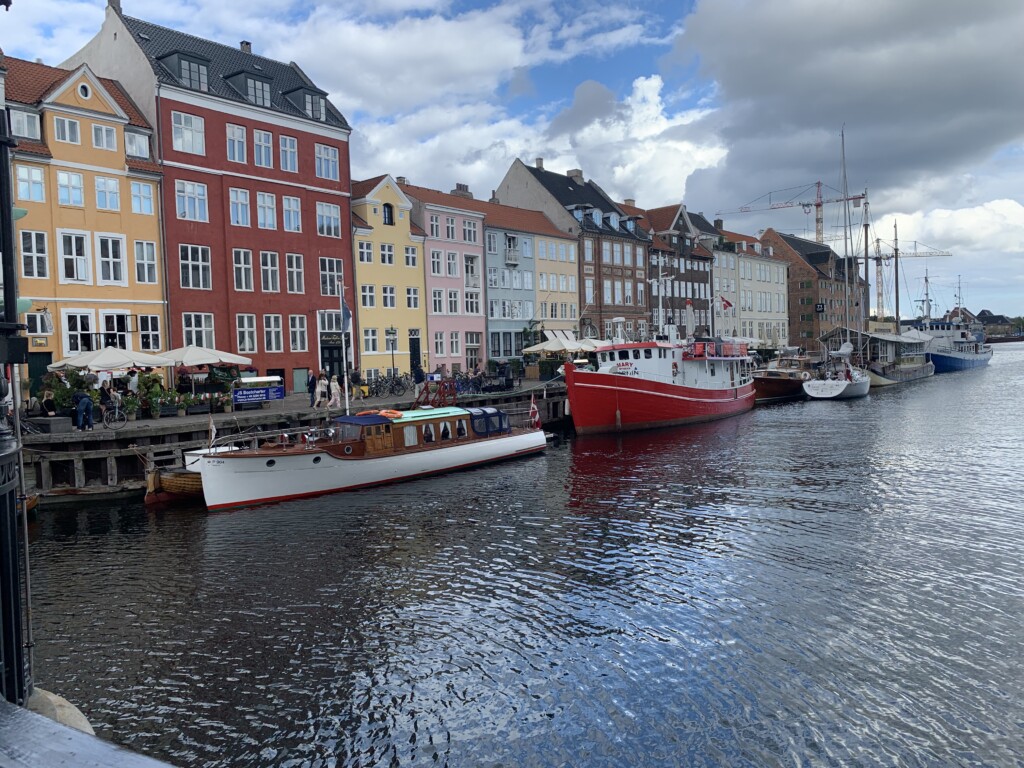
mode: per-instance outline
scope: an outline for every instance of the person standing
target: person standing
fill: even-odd
[[[425,372],[417,362],[413,367],[414,393],[415,398],[419,397],[424,387],[426,378]]]
[[[322,371],[317,379],[316,390],[316,398],[314,408],[318,410],[322,405],[326,405],[329,399],[329,382],[326,373]]]
[[[310,369],[307,381],[307,391],[309,395],[310,403],[310,408],[314,407],[317,387],[317,378],[313,370]]]
[[[327,405],[328,409],[341,407],[341,402],[342,392],[337,375],[332,375],[330,381],[330,399]]]
[[[352,386],[352,397],[356,399],[363,400],[364,398],[363,390],[361,384],[361,376],[358,367],[354,366],[349,375],[349,380]]]

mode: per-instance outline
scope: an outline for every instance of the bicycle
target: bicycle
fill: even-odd
[[[127,414],[121,407],[120,402],[115,402],[104,411],[102,419],[104,425],[113,430],[118,430],[124,426],[128,420]]]

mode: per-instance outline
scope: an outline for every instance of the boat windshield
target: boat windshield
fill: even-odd
[[[357,424],[345,423],[340,423],[335,425],[334,429],[336,441],[348,441],[360,439],[361,426]]]
[[[478,435],[483,436],[498,434],[509,433],[511,429],[507,414],[494,408],[487,407],[483,408],[470,408],[472,431]]]

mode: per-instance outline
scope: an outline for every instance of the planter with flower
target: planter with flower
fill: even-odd
[[[125,413],[129,421],[135,421],[140,407],[140,399],[134,394],[127,391],[122,397],[120,406],[121,410]]]
[[[189,400],[186,406],[186,411],[189,415],[211,413],[211,405],[210,394],[204,393],[202,394],[188,395]]]

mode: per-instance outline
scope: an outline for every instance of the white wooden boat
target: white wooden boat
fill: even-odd
[[[809,399],[831,400],[859,398],[867,395],[871,385],[871,379],[867,372],[851,365],[852,344],[844,343],[839,351],[829,353],[829,362],[819,370],[818,376],[803,383],[804,392]]]
[[[318,429],[302,428],[271,433],[229,437],[215,443],[199,460],[204,495],[208,509],[219,509],[302,498],[419,478],[541,452],[547,443],[542,429],[531,427],[512,427],[507,414],[495,408],[448,408],[407,411],[368,411],[352,416],[339,416]],[[215,451],[226,445],[236,446],[239,450]]]

